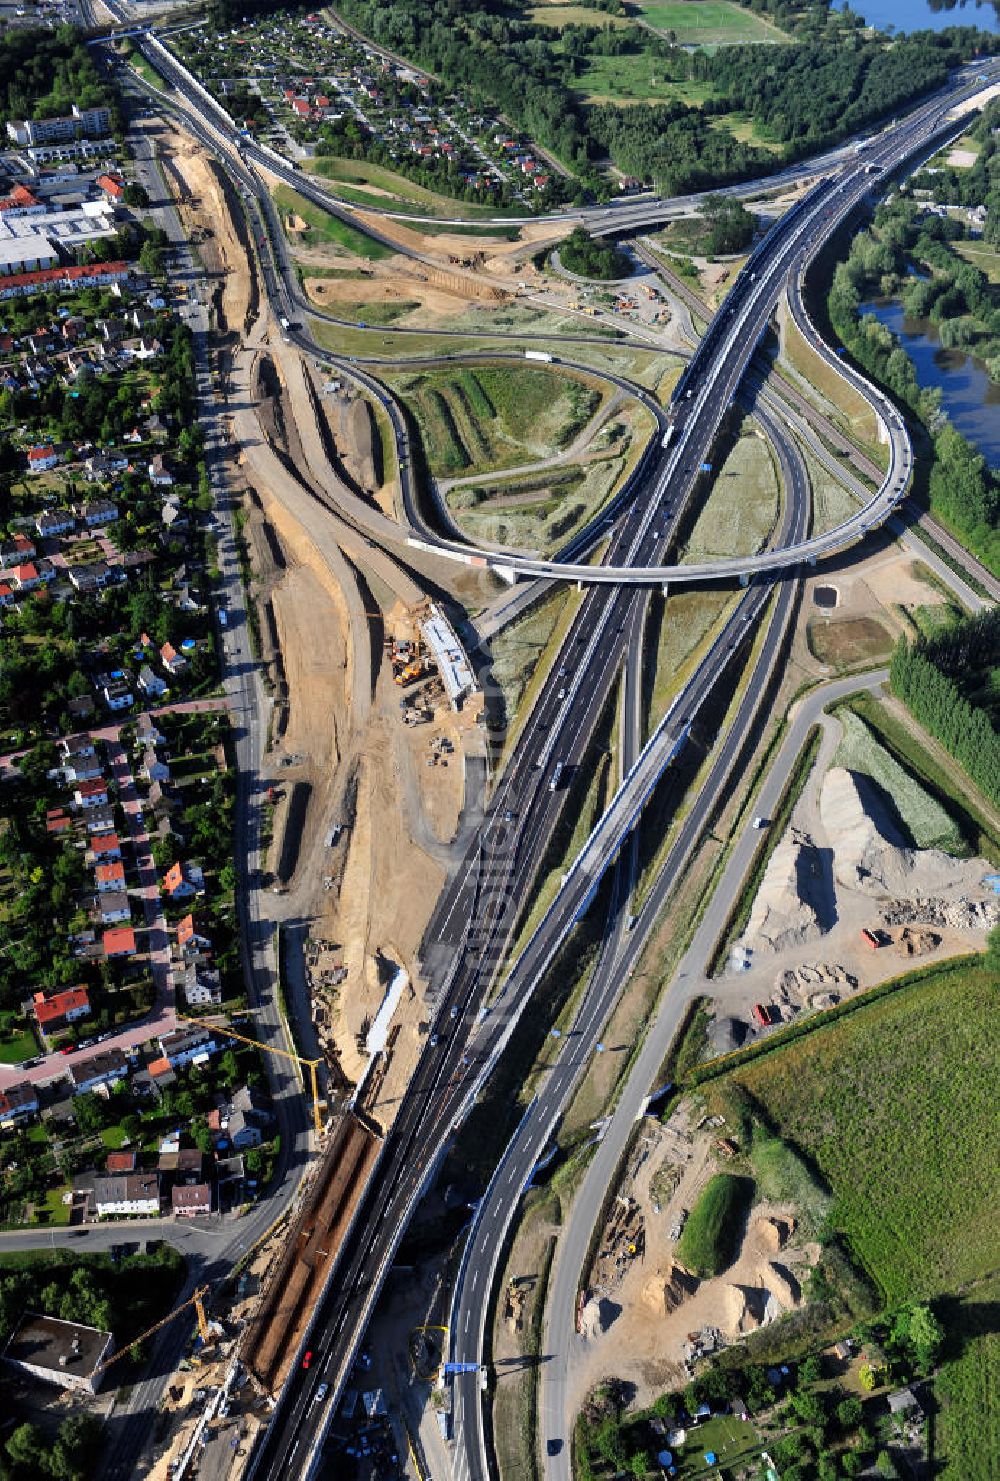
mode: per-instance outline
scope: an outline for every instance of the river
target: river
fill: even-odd
[[[897,335],[913,362],[918,382],[923,387],[936,387],[940,390],[942,407],[952,423],[984,456],[992,468],[1000,468],[1000,386],[991,381],[982,362],[960,350],[946,350],[941,347],[935,326],[927,321],[907,319],[899,301],[865,303],[860,311],[872,314]]]
[[[950,26],[969,25],[993,32],[1000,30],[1000,17],[994,0],[855,0],[849,7],[861,15],[868,24],[883,30],[893,27],[897,32],[903,33],[926,29],[938,31]],[[847,9],[846,0],[836,0],[835,9]]]

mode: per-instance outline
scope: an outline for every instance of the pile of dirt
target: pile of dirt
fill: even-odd
[[[751,1237],[759,1241],[763,1248],[779,1252],[787,1243],[796,1228],[794,1218],[760,1217],[754,1221],[751,1231]]]
[[[839,964],[820,962],[782,970],[775,978],[775,987],[779,1000],[788,1003],[806,1000],[818,990],[835,996],[839,993],[855,991],[858,986],[858,977]]]
[[[884,925],[891,927],[913,923],[934,927],[966,931],[971,930],[989,931],[1000,922],[1000,900],[990,896],[972,900],[963,896],[956,900],[922,899],[894,901],[881,912]],[[976,860],[978,870],[988,867]]]
[[[900,933],[896,943],[898,949],[905,955],[910,957],[922,955],[933,950],[939,945],[941,938],[937,932],[926,928],[905,926]]]
[[[641,1294],[642,1302],[656,1315],[667,1316],[673,1311],[696,1289],[698,1282],[696,1278],[675,1261],[665,1270],[658,1270],[644,1282]]]
[[[937,849],[915,850],[907,847],[888,816],[880,790],[867,777],[840,767],[832,767],[824,780],[820,795],[820,815],[829,839],[836,840],[834,870],[837,881],[847,888],[879,898],[895,899],[947,890],[955,883],[956,865],[953,857]]]
[[[742,1047],[748,1036],[749,1030],[745,1022],[730,1016],[721,1018],[712,1024],[707,1032],[713,1058],[735,1051]]]
[[[768,947],[776,951],[803,944],[822,933],[824,912],[823,871],[819,851],[808,836],[793,827],[780,842],[771,857],[753,905],[745,936],[758,947]]]

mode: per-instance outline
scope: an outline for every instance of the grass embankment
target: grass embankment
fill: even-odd
[[[965,857],[969,851],[961,830],[943,806],[921,786],[908,770],[898,763],[879,742],[870,728],[852,711],[845,709],[837,715],[844,729],[844,735],[832,763],[867,776],[880,786],[909,836],[908,841],[916,848],[938,848]]]
[[[995,976],[983,961],[965,959],[914,974],[826,1016],[791,1041],[777,1042],[725,1075],[750,1096],[772,1128],[810,1162],[833,1193],[827,1226],[842,1236],[887,1303],[959,1290],[1000,1268],[1000,1224],[996,1223],[993,1163],[997,1042]]]
[[[931,1421],[933,1474],[941,1481],[969,1481],[990,1476],[1000,1449],[1000,1333],[996,1317],[1000,1298],[1000,1278],[994,1277],[945,1308],[946,1344],[933,1391],[938,1408]]]
[[[687,1220],[677,1246],[677,1258],[684,1267],[700,1277],[715,1276],[730,1265],[734,1256],[753,1187],[748,1180],[725,1174],[714,1175],[702,1191]]]
[[[959,769],[940,760],[923,745],[912,723],[904,724],[894,711],[870,695],[859,695],[838,708],[838,714],[846,709],[862,719],[888,754],[919,782],[923,790],[943,808],[960,831],[970,852],[1000,865],[1000,831],[994,827],[975,797],[971,784],[959,779]]]
[[[778,519],[780,507],[780,489],[774,462],[766,442],[752,430],[735,442],[715,476],[711,489],[691,532],[682,556],[683,563],[696,563],[717,557],[755,554],[762,548]]]
[[[386,167],[366,161],[330,156],[322,156],[302,162],[307,173],[318,176],[331,185],[335,193],[344,199],[361,205],[408,213],[468,218],[472,222],[486,217],[503,216],[505,212],[495,207],[465,202],[435,192]]]
[[[341,248],[353,255],[371,260],[378,260],[393,256],[392,250],[313,203],[288,186],[280,185],[273,190],[273,197],[282,215],[282,225],[293,247],[297,244],[308,246],[327,245]],[[293,230],[289,221],[293,216],[305,223],[305,230]]]
[[[479,473],[522,465],[552,457],[569,445],[599,408],[606,393],[596,384],[549,369],[517,365],[470,369],[452,369],[388,378],[417,422],[429,471],[436,476]]]
[[[842,428],[849,436],[863,444],[865,451],[884,467],[887,456],[886,449],[878,444],[878,421],[867,400],[830,366],[807,342],[786,313],[784,317],[782,347],[789,364],[831,404],[835,419],[840,421]]]
[[[819,726],[812,726],[786,782],[777,806],[762,839],[751,870],[736,899],[708,966],[708,976],[721,970],[733,944],[744,931],[770,859],[785,831],[792,813],[815,763],[821,742],[822,732]]]

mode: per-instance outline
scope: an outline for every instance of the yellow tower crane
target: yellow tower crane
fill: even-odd
[[[207,1284],[197,1288],[190,1298],[175,1308],[162,1319],[135,1338],[128,1346],[123,1348],[98,1365],[95,1376],[124,1357],[137,1345],[153,1335],[171,1322],[186,1309],[193,1305],[196,1312],[199,1331],[203,1342],[207,1342],[210,1334],[204,1306],[204,1298],[211,1289]]]
[[[210,1026],[214,1032],[222,1033],[241,1042],[308,1067],[310,1072],[313,1106],[314,1124],[317,1134],[322,1132],[323,1124],[320,1112],[321,1101],[318,1090],[317,1066],[323,1062],[322,1057],[310,1059],[272,1045],[266,1044],[240,1033],[229,1027],[210,1021]],[[207,1020],[187,1015],[176,1013],[176,1019],[205,1026]]]

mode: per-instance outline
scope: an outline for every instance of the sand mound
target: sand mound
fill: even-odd
[[[697,1279],[674,1262],[667,1271],[660,1270],[648,1278],[642,1287],[642,1299],[645,1305],[656,1314],[666,1316],[676,1309],[687,1296],[692,1293],[698,1284]]]
[[[774,850],[753,905],[745,936],[758,947],[767,946],[777,951],[802,944],[822,933],[822,873],[819,852],[809,837],[792,828]]]
[[[763,1248],[777,1252],[783,1248],[794,1231],[795,1226],[794,1221],[777,1218],[761,1217],[756,1220],[750,1230],[750,1238]]]
[[[939,849],[915,850],[906,847],[886,812],[880,792],[867,777],[836,766],[825,777],[820,794],[820,815],[828,836],[836,842],[834,866],[836,879],[845,887],[879,898],[911,897],[923,893],[934,893],[955,884],[956,861]]]
[[[801,1293],[799,1285],[794,1276],[783,1266],[770,1261],[762,1268],[761,1275],[763,1284],[769,1293],[786,1312],[799,1304]]]

